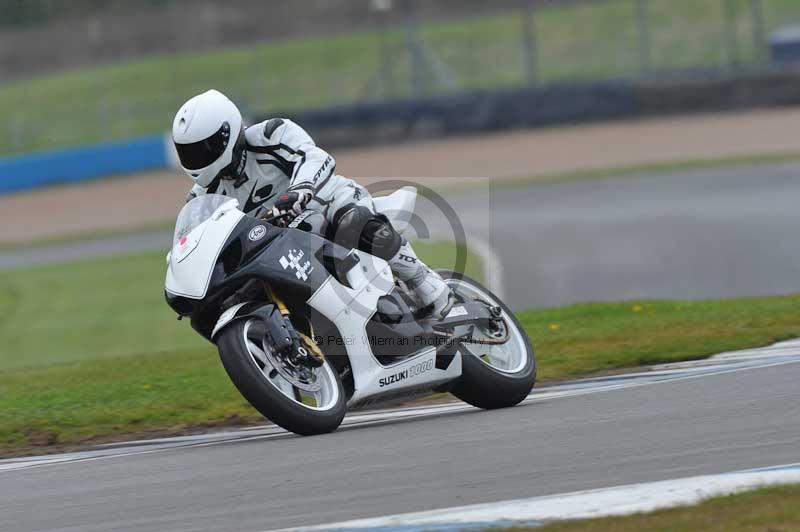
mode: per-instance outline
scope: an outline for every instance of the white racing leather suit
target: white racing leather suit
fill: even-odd
[[[249,127],[245,130],[246,148],[246,161],[243,176],[237,181],[214,179],[207,188],[195,184],[187,197],[187,201],[199,195],[210,193],[221,194],[238,199],[241,211],[254,216],[263,216],[274,204],[277,197],[288,190],[310,188],[315,195],[307,207],[321,212],[332,227],[339,243],[362,249],[387,260],[394,274],[411,289],[420,308],[430,307],[430,311],[435,315],[444,313],[449,306],[449,290],[441,278],[419,260],[408,242],[400,237],[385,218],[376,214],[370,193],[352,180],[335,173],[336,165],[333,157],[317,146],[305,130],[291,120],[283,118],[273,118]],[[350,242],[341,242],[340,235]]]

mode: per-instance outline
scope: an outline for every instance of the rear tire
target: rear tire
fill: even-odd
[[[221,332],[217,344],[222,363],[232,382],[249,403],[268,419],[287,430],[300,435],[313,435],[333,432],[341,423],[346,411],[346,399],[339,375],[327,360],[319,371],[324,373],[328,388],[324,408],[317,408],[292,399],[279,389],[269,378],[271,365],[264,371],[251,353],[252,346],[248,346],[248,324],[254,323],[252,319],[236,321]],[[291,384],[276,374],[274,381],[283,386],[291,388]],[[265,349],[270,346],[261,346]]]
[[[501,307],[504,317],[509,328],[509,336],[513,335],[519,346],[520,363],[506,371],[496,368],[462,347],[462,375],[451,391],[453,395],[474,406],[485,409],[495,409],[513,406],[524,400],[529,394],[534,386],[536,377],[536,362],[534,350],[524,330],[510,309],[494,294],[475,280],[448,270],[436,270],[454,291],[459,298],[468,293],[479,295],[470,299],[481,299],[492,305]],[[471,344],[466,344],[467,349],[474,349]]]

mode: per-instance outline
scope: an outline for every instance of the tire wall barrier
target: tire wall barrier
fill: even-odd
[[[333,148],[482,133],[519,128],[531,128],[562,124],[573,124],[631,118],[800,104],[800,65],[784,66],[740,72],[701,71],[651,79],[623,80],[563,84],[540,88],[525,88],[465,93],[410,100],[371,102],[322,109],[271,114],[291,118],[305,127],[320,145]],[[48,185],[75,182],[113,175],[138,172],[174,166],[175,154],[167,135],[155,135],[122,141],[48,152],[0,158],[0,194]],[[268,117],[253,117],[253,123]]]
[[[766,68],[744,72],[701,71],[660,78],[556,85],[548,87],[459,94],[429,99],[370,103],[286,114],[305,127],[320,144],[326,146],[351,146],[488,132],[516,128],[531,128],[562,124],[573,124],[621,119],[716,111],[725,111],[800,104],[800,67]]]

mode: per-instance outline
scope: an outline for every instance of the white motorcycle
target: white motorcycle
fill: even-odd
[[[178,217],[166,275],[165,292],[168,304],[182,317],[190,317],[193,329],[217,346],[225,370],[242,395],[265,417],[295,434],[308,435],[331,432],[339,426],[347,410],[447,391],[475,406],[487,409],[515,406],[529,394],[536,380],[535,354],[523,328],[503,302],[477,282],[453,271],[439,271],[455,294],[456,302],[445,319],[420,318],[403,283],[395,279],[386,261],[355,249],[346,249],[324,238],[319,214],[307,210],[284,228],[240,212],[237,201],[221,195],[202,195],[185,204]],[[386,215],[400,232],[406,227],[416,200],[415,188],[407,187],[374,201],[376,210]]]

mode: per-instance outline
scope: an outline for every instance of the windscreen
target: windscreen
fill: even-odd
[[[180,212],[178,216],[175,228],[173,240],[173,247],[184,237],[201,224],[211,217],[212,214],[222,205],[231,200],[229,197],[217,194],[205,194],[197,197],[186,204]]]

